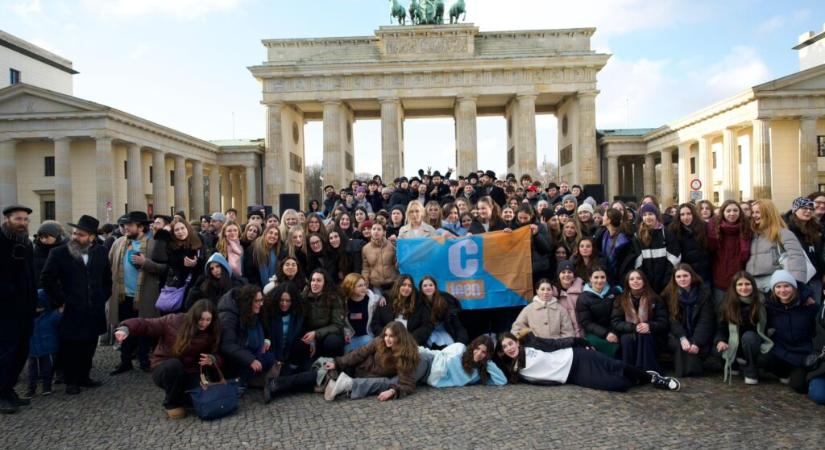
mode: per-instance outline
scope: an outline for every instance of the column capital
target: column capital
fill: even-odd
[[[106,134],[93,134],[91,137],[97,141],[104,141],[106,140],[111,141],[115,138]]]
[[[329,98],[325,99],[320,99],[320,103],[321,103],[325,106],[329,105],[334,106],[339,106],[343,104],[343,101],[340,99],[336,99]]]
[[[398,104],[402,101],[399,97],[379,97],[378,100],[380,104],[386,104],[384,103],[394,104]]]
[[[579,91],[575,94],[580,98],[595,97],[599,94],[600,90],[585,90],[583,91]]]
[[[53,142],[57,143],[58,142],[69,142],[73,139],[72,137],[64,136],[60,136],[52,138]]]
[[[457,102],[461,103],[466,102],[471,102],[475,103],[477,100],[477,95],[469,94],[467,95],[460,95],[456,96],[456,98]]]
[[[536,101],[534,100],[538,97],[537,93],[524,92],[526,93],[518,93],[514,96],[519,102],[524,101]]]
[[[669,147],[661,150],[660,152],[662,155],[666,153],[672,155],[672,154],[675,149],[676,148],[670,147]]]

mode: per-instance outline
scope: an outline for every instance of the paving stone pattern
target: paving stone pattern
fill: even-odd
[[[0,449],[152,449],[381,448],[629,448],[633,449],[770,448],[823,448],[825,436],[825,409],[777,382],[768,380],[757,386],[745,386],[740,376],[731,387],[723,383],[717,373],[701,379],[684,379],[682,392],[673,393],[642,386],[627,393],[607,393],[571,386],[548,387],[520,385],[497,388],[479,386],[442,390],[420,387],[412,397],[380,404],[376,399],[324,401],[321,394],[297,394],[279,398],[265,406],[257,389],[247,392],[236,415],[217,421],[204,423],[192,415],[180,421],[168,420],[161,405],[163,392],[154,386],[148,374],[136,370],[113,378],[107,374],[117,361],[115,350],[99,347],[92,376],[104,381],[104,386],[75,396],[66,396],[60,384],[50,397],[35,396],[31,406],[12,416],[0,416]]]

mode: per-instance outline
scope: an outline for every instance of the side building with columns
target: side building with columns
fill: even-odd
[[[718,204],[729,199],[742,200],[772,198],[781,210],[789,207],[794,198],[825,189],[825,55],[817,66],[812,64],[807,54],[807,69],[750,88],[738,94],[655,129],[617,130],[598,130],[599,151],[608,198],[640,198],[645,194],[656,194],[664,206],[702,198]],[[804,48],[806,42],[817,42],[825,35],[825,31],[817,35],[810,33],[802,36],[796,49]]]
[[[35,230],[42,220],[53,219],[65,224],[84,214],[94,215],[104,223],[111,223],[128,210],[141,210],[157,214],[170,214],[182,210],[190,220],[206,213],[235,207],[243,218],[248,204],[258,203],[260,158],[263,152],[261,144],[253,141],[208,142],[110,107],[46,89],[21,83],[0,90],[0,206],[18,202],[32,207],[34,212],[30,219]]]

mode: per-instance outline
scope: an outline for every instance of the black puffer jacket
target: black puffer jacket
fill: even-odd
[[[697,303],[693,308],[690,320],[693,325],[693,332],[692,337],[687,335],[687,319],[683,314],[679,314],[679,318],[674,319],[670,313],[669,317],[670,333],[678,340],[684,337],[688,339],[691,343],[696,345],[703,351],[711,345],[714,339],[716,322],[714,310],[714,306],[709,288],[703,285],[697,288],[700,289]],[[670,304],[669,299],[664,300]]]
[[[407,319],[407,329],[413,336],[419,345],[426,345],[427,341],[432,333],[433,329],[433,325],[430,319],[430,310],[419,297],[416,300],[414,311]],[[387,299],[385,306],[379,306],[376,310],[373,318],[370,324],[370,330],[374,336],[379,336],[385,326],[396,319],[397,315],[393,310],[391,299]]]
[[[468,332],[462,323],[459,318],[461,307],[459,302],[455,297],[448,293],[441,291],[440,294],[445,300],[447,304],[447,309],[444,315],[440,319],[447,333],[457,342],[468,344],[469,342]],[[431,311],[428,306],[428,316],[432,319]]]
[[[816,334],[813,340],[813,352],[816,354],[821,354],[822,356],[819,363],[813,366],[807,375],[807,382],[818,377],[825,377],[825,304],[820,309],[816,317]]]
[[[674,234],[677,239],[681,253],[681,262],[690,265],[693,269],[705,282],[710,283],[712,280],[712,273],[711,256],[706,242],[704,246],[700,243],[695,233],[688,228],[680,224],[679,232]]]
[[[68,239],[57,240],[53,245],[44,245],[36,238],[33,245],[33,259],[35,274],[39,279],[50,251],[55,248],[68,243]],[[38,287],[42,289],[42,283],[38,282]]]
[[[605,338],[612,330],[611,317],[615,300],[620,293],[620,289],[616,287],[610,287],[605,294],[596,293],[589,285],[586,285],[576,301],[576,316],[579,326],[585,333],[594,335],[601,338]]]

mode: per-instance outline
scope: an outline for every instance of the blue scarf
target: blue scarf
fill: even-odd
[[[693,311],[699,299],[699,288],[693,285],[689,291],[679,288],[679,298],[684,314],[684,320],[683,320],[686,330],[687,337],[692,339],[694,328]]]
[[[268,283],[270,279],[276,272],[277,264],[277,260],[274,248],[270,250],[268,265],[258,267],[261,280],[261,285],[264,286]]]

